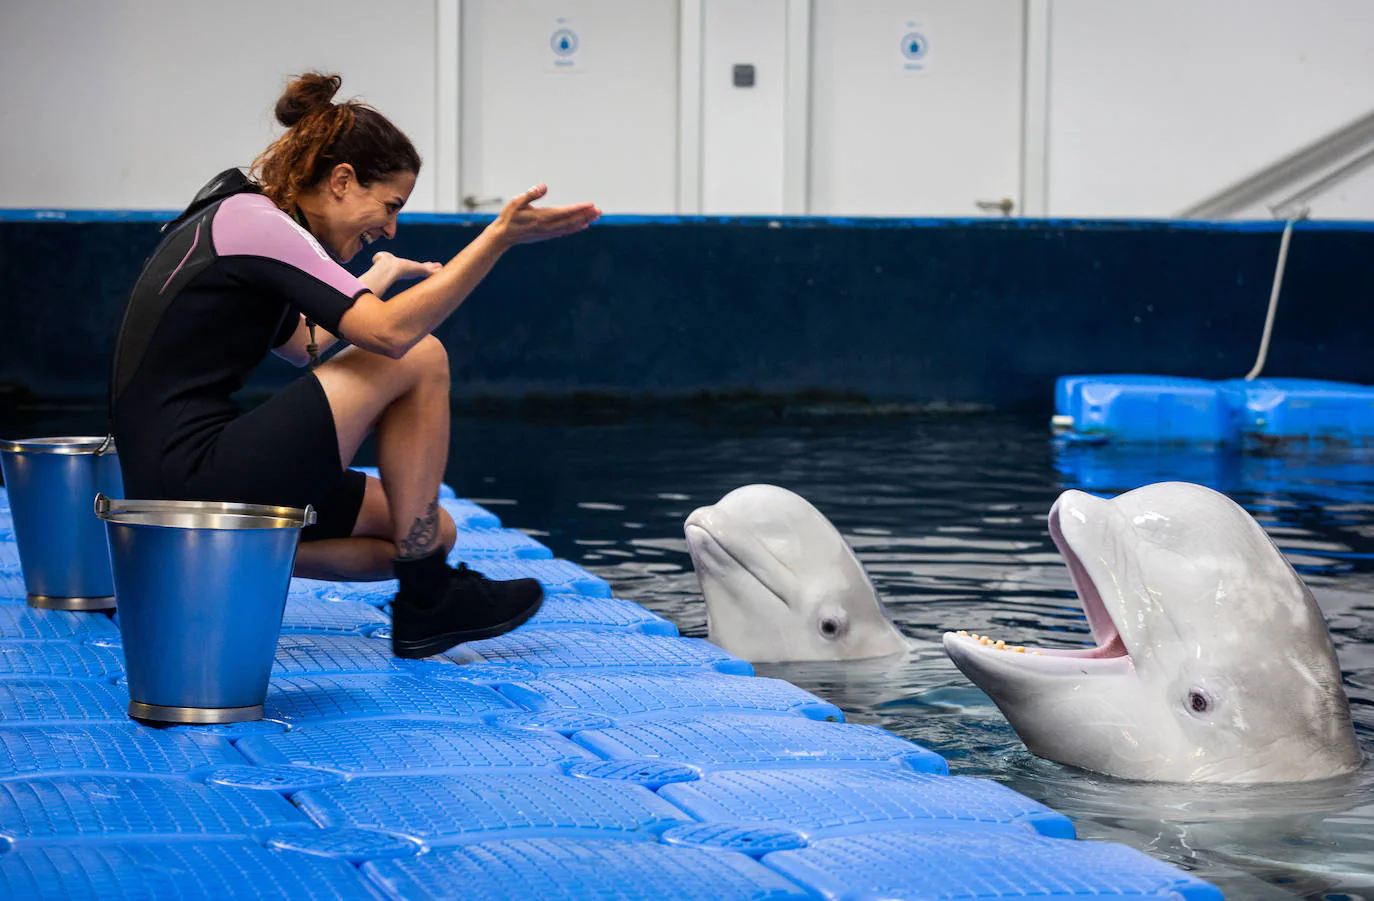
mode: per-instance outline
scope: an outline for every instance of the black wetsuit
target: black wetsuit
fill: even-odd
[[[307,374],[246,414],[231,399],[252,369],[294,334],[302,314],[334,333],[342,316],[367,288],[338,264],[305,229],[281,211],[236,169],[223,172],[202,189],[185,212],[165,228],[166,235],[146,263],[130,297],[114,355],[110,416],[128,498],[199,500],[316,507],[320,521],[301,535],[305,540],[349,536],[361,505],[366,478],[343,467],[329,403],[315,375]]]

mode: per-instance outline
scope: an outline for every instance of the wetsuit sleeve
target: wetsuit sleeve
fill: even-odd
[[[316,239],[262,195],[242,194],[227,198],[215,213],[211,231],[215,253],[233,275],[262,290],[274,293],[323,327],[336,333],[342,316],[368,288],[330,257]]]
[[[271,345],[273,349],[279,348],[289,340],[300,325],[299,316],[293,308],[289,308],[285,314]]]

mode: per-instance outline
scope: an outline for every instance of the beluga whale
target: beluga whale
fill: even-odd
[[[944,648],[958,668],[993,700],[1031,752],[1054,761],[1131,780],[1227,783],[1298,782],[1332,777],[1355,771],[1362,761],[1332,642],[1313,595],[1259,524],[1245,510],[1221,493],[1191,483],[1165,482],[1139,488],[1109,500],[1072,490],[1060,495],[1049,515],[1049,532],[1064,559],[1094,641],[1090,648],[1036,648],[961,632],[944,634]]]
[[[873,658],[904,653],[910,645],[892,623],[864,567],[834,525],[804,498],[780,486],[752,483],[729,492],[718,503],[695,510],[685,520],[684,531],[707,609],[709,641],[752,662],[811,661]]]

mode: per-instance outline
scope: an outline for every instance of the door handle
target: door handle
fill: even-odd
[[[475,195],[467,195],[462,198],[462,204],[465,210],[472,212],[483,208],[503,204],[504,197],[482,197]]]
[[[977,207],[987,212],[995,210],[1000,211],[1001,215],[1005,216],[1009,216],[1013,210],[1015,205],[1013,200],[1007,196],[998,200],[979,200],[975,201]]]

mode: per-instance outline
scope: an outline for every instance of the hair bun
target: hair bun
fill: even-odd
[[[341,87],[342,79],[337,73],[327,75],[316,72],[310,72],[297,77],[288,85],[276,104],[275,109],[276,120],[282,125],[289,128],[313,111],[330,106],[332,99]]]

